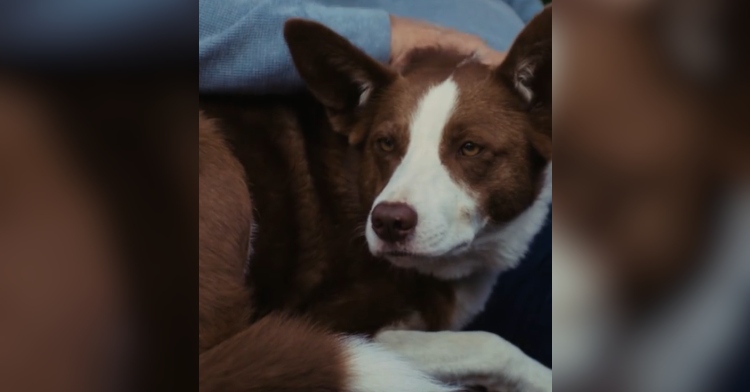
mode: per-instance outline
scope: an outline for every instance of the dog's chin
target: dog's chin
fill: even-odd
[[[429,248],[410,247],[408,243],[403,245],[382,243],[375,246],[371,251],[374,256],[384,258],[390,262],[395,266],[403,268],[414,268],[419,269],[428,268],[432,265],[445,263],[449,260],[466,252],[470,249],[471,241],[466,241],[431,249]]]
[[[369,250],[373,256],[387,260],[395,267],[416,270],[421,273],[442,278],[452,279],[459,275],[464,274],[465,267],[462,262],[463,256],[471,252],[476,232],[455,233],[435,236],[441,238],[428,244],[424,244],[412,238],[400,243],[388,243],[383,241],[371,230],[367,230],[365,234]]]
[[[459,255],[469,249],[471,243],[469,240],[448,246],[443,246],[437,249],[427,249],[413,248],[408,246],[391,246],[387,245],[383,247],[384,249],[379,252],[381,257],[392,258],[406,258],[423,259],[426,261],[433,260],[445,257],[455,256]]]

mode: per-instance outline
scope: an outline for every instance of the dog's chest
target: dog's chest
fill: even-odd
[[[439,330],[460,330],[467,326],[475,317],[483,311],[492,291],[497,278],[501,272],[500,270],[489,271],[485,270],[461,279],[451,281],[453,292],[451,304],[439,312],[443,315],[438,317],[444,320],[440,323]],[[434,313],[435,309],[433,305],[428,308],[422,306],[403,318],[380,329],[379,332],[390,330],[430,330],[427,313]]]
[[[455,330],[460,330],[470,323],[477,315],[483,311],[488,300],[491,294],[500,271],[483,271],[454,282],[455,288],[455,305],[451,319],[450,329]]]

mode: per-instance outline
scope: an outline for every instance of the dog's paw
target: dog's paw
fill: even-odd
[[[348,371],[347,391],[352,392],[461,392],[461,389],[444,384],[432,378],[416,368],[397,354],[390,351],[381,345],[356,337],[345,337],[344,341],[347,358],[346,362]]]
[[[471,386],[480,386],[491,392],[509,391],[534,392],[552,391],[552,376],[551,371],[528,356],[515,346],[494,334],[483,332],[452,332],[386,331],[377,335],[375,340],[390,350],[397,352],[420,370],[442,381]]]

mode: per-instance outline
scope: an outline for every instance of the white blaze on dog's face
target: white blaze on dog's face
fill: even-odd
[[[418,102],[408,125],[408,147],[385,187],[375,199],[366,229],[366,238],[372,253],[395,257],[414,255],[433,257],[459,252],[466,249],[479,231],[488,222],[488,217],[480,207],[479,195],[460,181],[440,159],[445,130],[458,107],[459,87],[451,76],[444,81],[429,88]],[[381,222],[390,218],[389,214],[394,215],[392,219],[400,219],[398,207],[381,212],[383,204],[413,209],[417,218],[413,230],[402,227],[403,238],[399,233],[389,233],[393,228],[383,227],[397,222]],[[394,142],[407,142],[406,138],[392,138]],[[380,149],[383,141],[378,139],[375,147]]]
[[[491,236],[531,206],[540,194],[551,155],[551,7],[533,20],[515,42],[504,63],[496,68],[490,68],[473,58],[435,48],[414,51],[399,73],[379,64],[333,32],[312,22],[294,21],[286,23],[285,36],[297,68],[312,93],[326,108],[334,130],[345,135],[359,155],[359,193],[363,208],[370,208],[364,232],[371,254],[388,258],[396,265],[414,267],[448,256],[458,255],[477,247],[477,240]]]

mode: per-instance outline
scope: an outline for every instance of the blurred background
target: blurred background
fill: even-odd
[[[0,390],[24,392],[149,391],[197,390],[197,192],[196,53],[197,7],[175,1],[65,0],[0,1]]]
[[[566,391],[750,391],[750,289],[750,133],[746,108],[748,104],[746,2],[690,0],[680,1],[612,1],[568,0],[555,3],[553,91],[555,175],[553,217],[553,364],[555,389]]]
[[[173,69],[168,73],[152,71],[124,76],[117,71],[101,75],[64,72],[29,75],[5,69],[0,74],[0,348],[0,389],[4,391],[59,392],[196,390],[197,375],[197,233],[194,226],[197,219],[195,114],[197,107],[194,90],[196,72]]]

